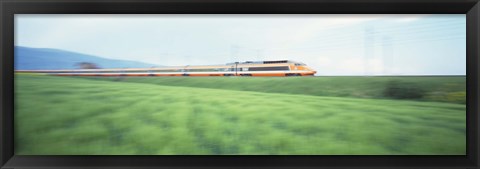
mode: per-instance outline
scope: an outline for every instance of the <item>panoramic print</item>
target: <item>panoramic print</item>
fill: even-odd
[[[64,15],[17,14],[15,20],[15,155],[466,155],[466,19],[464,15],[232,15]]]

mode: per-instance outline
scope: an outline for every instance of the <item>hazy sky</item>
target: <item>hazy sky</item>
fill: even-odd
[[[464,14],[448,15],[270,15],[61,15],[57,14],[43,15],[15,14],[15,45],[38,48],[55,48],[110,58],[139,61],[167,66],[223,64],[235,61],[247,61],[287,59],[303,62],[318,71],[318,75],[466,75],[466,18]]]

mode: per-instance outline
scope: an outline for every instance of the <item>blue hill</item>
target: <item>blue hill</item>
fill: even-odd
[[[17,46],[15,48],[15,70],[24,70],[47,69],[73,69],[78,68],[75,64],[82,62],[87,62],[94,63],[101,68],[147,68],[152,67],[157,65],[145,63],[134,61],[122,60],[110,59],[84,54],[62,50],[57,49],[41,48],[33,48]]]

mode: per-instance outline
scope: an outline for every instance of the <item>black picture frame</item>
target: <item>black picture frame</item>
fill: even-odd
[[[479,0],[0,0],[1,24],[0,36],[1,40],[0,50],[1,66],[0,70],[1,82],[0,94],[1,98],[0,107],[0,166],[5,169],[16,168],[177,168],[181,169],[188,168],[299,168],[444,168],[466,168],[470,169],[479,168],[479,114],[478,107],[480,103],[478,86],[480,81],[479,75],[480,5]],[[13,80],[14,72],[14,14],[466,14],[467,24],[467,156],[409,156],[405,155],[375,156],[261,156],[246,155],[242,156],[19,156],[14,154],[14,84]]]

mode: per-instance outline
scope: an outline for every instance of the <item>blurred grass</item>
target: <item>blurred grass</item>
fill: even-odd
[[[465,154],[466,149],[465,124],[465,105],[436,102],[318,96],[311,94],[321,92],[317,88],[328,86],[322,83],[308,88],[296,79],[310,84],[313,78],[192,78],[189,85],[200,84],[207,88],[182,87],[180,81],[189,81],[184,78],[128,78],[121,81],[107,81],[68,77],[17,75],[15,79],[16,100],[15,110],[15,150],[17,155],[105,155],[136,154],[150,155],[159,154],[165,155],[176,154],[283,154],[288,155],[301,154],[334,155],[341,154],[356,155],[386,155],[419,154],[426,155]],[[250,90],[255,87],[258,91],[238,91],[242,85],[237,85],[234,90],[207,89],[215,87],[206,85],[223,79],[229,79],[222,84],[238,82]],[[297,87],[296,91],[311,90],[305,93],[273,92],[271,84],[296,83],[300,86],[286,86],[285,89]],[[347,78],[338,83],[337,89],[348,86],[363,86],[360,79],[347,83]],[[322,91],[333,93],[334,88],[327,88]],[[168,81],[175,82],[177,86],[165,85]],[[434,86],[442,86],[449,81],[445,80],[443,84],[434,84]]]
[[[447,102],[456,103],[465,103],[466,97],[466,76],[405,76],[401,77],[397,76],[384,77],[374,76],[367,77],[359,76],[338,76],[336,77],[290,77],[286,78],[270,77],[231,77],[227,78],[209,77],[128,77],[121,78],[115,77],[82,77],[89,79],[112,81],[119,81],[164,85],[165,86],[178,86],[202,88],[224,89],[242,91],[251,91],[271,93],[300,94],[304,95],[325,96],[344,97],[367,98],[388,98],[383,94],[389,83],[393,82],[404,85],[406,89],[411,88],[420,90],[424,96],[417,100]]]

